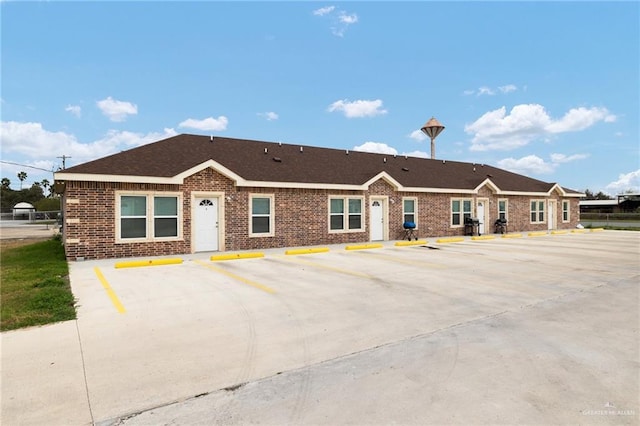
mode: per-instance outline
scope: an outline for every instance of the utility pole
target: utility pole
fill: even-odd
[[[62,160],[62,169],[64,170],[66,167],[66,159],[71,158],[73,158],[69,156],[64,155],[56,157],[57,158],[61,158]]]

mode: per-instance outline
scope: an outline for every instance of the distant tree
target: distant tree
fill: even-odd
[[[18,196],[19,192],[14,190],[9,187],[5,187],[4,184],[0,186],[0,211],[3,213],[8,213],[12,212],[13,207],[18,201],[19,203]]]
[[[25,201],[29,202],[29,203],[33,204],[43,198],[45,198],[43,190],[39,182],[34,182],[30,188],[21,192],[25,192]]]
[[[610,196],[609,195],[601,191],[600,191],[595,195],[595,199],[598,200],[610,200],[615,198]]]
[[[612,197],[602,191],[597,192],[599,193],[594,194],[591,190],[587,189],[586,188],[584,192],[585,196],[581,199],[588,200],[610,200],[615,198],[613,197]]]
[[[594,198],[593,192],[591,190],[587,189],[584,190],[585,197],[582,198],[585,200],[593,200]]]
[[[25,181],[27,177],[27,173],[23,171],[22,171],[18,173],[17,176],[20,181],[20,188],[22,191],[22,186],[24,179]]]
[[[1,184],[0,184],[3,189],[10,189],[11,181],[7,178],[5,177],[1,179]]]
[[[60,199],[56,197],[50,197],[48,198],[44,198],[36,202],[34,206],[36,209],[36,211],[60,211]]]

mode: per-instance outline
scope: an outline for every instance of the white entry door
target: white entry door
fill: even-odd
[[[196,198],[195,201],[196,206],[195,211],[194,239],[195,251],[216,251],[219,249],[218,238],[218,200],[215,198]]]
[[[548,205],[547,220],[548,226],[548,230],[553,230],[557,227],[555,225],[556,205],[555,200],[549,200]]]
[[[484,235],[485,233],[485,201],[478,201],[477,206],[477,217],[479,221],[479,225],[478,230],[479,235]]]
[[[370,236],[371,241],[379,241],[384,240],[384,209],[383,200],[379,199],[372,199],[370,205],[370,225],[371,229]]]

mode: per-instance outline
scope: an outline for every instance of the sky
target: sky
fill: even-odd
[[[11,179],[13,189],[21,187],[16,173],[26,171],[25,188],[44,179],[53,181],[52,171],[68,167],[182,133],[199,134],[430,158],[430,141],[419,129],[433,116],[446,127],[435,140],[437,159],[488,164],[573,189],[616,194],[631,190],[640,191],[640,33],[640,2],[611,2],[485,2],[481,1],[413,2],[211,2],[73,2],[0,0],[1,24],[1,176]]]

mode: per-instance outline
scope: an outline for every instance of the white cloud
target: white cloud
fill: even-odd
[[[516,173],[527,174],[548,174],[553,172],[559,165],[573,161],[584,159],[588,157],[588,154],[578,154],[568,155],[557,153],[551,153],[549,162],[544,161],[543,159],[535,155],[526,156],[519,159],[512,158],[508,158],[498,161],[498,166]]]
[[[382,109],[383,102],[379,99],[375,100],[358,100],[350,103],[346,98],[345,100],[339,100],[331,104],[328,108],[328,112],[342,111],[346,117],[350,118],[369,117],[386,114],[388,110]]]
[[[408,135],[408,137],[417,141],[420,142],[426,139],[428,137],[422,131],[418,129],[419,130],[415,130]]]
[[[566,156],[568,155],[556,153],[552,153],[550,156],[551,159],[554,164],[567,163],[573,161],[584,159],[589,157],[589,155],[587,154],[577,154]]]
[[[482,86],[476,90],[463,90],[463,94],[467,96],[475,94],[478,96],[487,95],[492,96],[496,94],[496,90],[490,87],[486,86]],[[510,84],[506,84],[508,85],[500,86],[496,89],[504,94],[513,92],[517,90],[517,86]]]
[[[384,143],[374,142],[368,141],[361,145],[353,147],[353,151],[357,151],[375,153],[394,155],[397,155],[397,150],[391,147]]]
[[[477,94],[478,96],[485,95],[493,95],[496,93],[490,88],[485,86],[478,88],[478,92]]]
[[[212,117],[207,118],[200,120],[190,118],[181,122],[178,126],[208,131],[221,131],[226,130],[228,120],[225,116],[221,116],[216,119]]]
[[[510,84],[503,86],[499,86],[498,89],[503,93],[508,93],[513,92],[517,90],[517,88],[516,86],[512,84]]]
[[[136,115],[138,111],[137,105],[124,101],[115,100],[110,96],[105,99],[95,102],[102,113],[114,122],[120,122],[125,121],[128,115]]]
[[[65,111],[69,112],[73,115],[79,118],[80,116],[81,118],[81,107],[77,105],[68,105],[65,109]]]
[[[430,158],[430,153],[425,152],[417,150],[416,151],[399,153],[396,149],[384,143],[368,141],[361,145],[353,147],[353,151],[367,152],[372,153],[392,155],[401,156],[405,156],[423,158]]]
[[[48,161],[52,158],[63,155],[73,158],[73,163],[77,164],[115,153],[127,149],[177,135],[174,129],[167,128],[162,132],[152,132],[146,134],[122,131],[110,130],[106,135],[99,139],[91,142],[85,143],[78,141],[74,135],[63,132],[54,132],[44,129],[40,123],[7,121],[1,123],[2,140],[1,149],[3,159],[8,159],[14,156],[28,157],[34,163],[41,161]]]
[[[543,106],[538,104],[523,104],[514,106],[508,115],[504,106],[496,110],[487,112],[474,122],[465,126],[465,132],[473,135],[472,144],[469,150],[476,151],[499,150],[508,150],[526,145],[536,138],[558,133],[583,130],[600,121],[610,122],[615,121],[616,117],[604,108],[577,108],[569,110],[561,120],[554,120],[550,117]]]
[[[629,190],[636,192],[640,192],[640,169],[624,174],[620,174],[618,180],[610,183],[606,187],[607,189],[617,194],[621,194]]]
[[[349,25],[353,24],[358,22],[358,18],[356,14],[346,14],[345,12],[341,12],[338,16],[338,20],[342,23]]]
[[[265,112],[263,113],[258,113],[257,115],[264,118],[269,121],[277,120],[279,117],[277,113],[273,112]]]
[[[430,158],[430,153],[425,152],[421,151],[414,151],[410,152],[405,152],[400,155],[405,155],[411,157],[426,158]]]
[[[328,6],[326,7],[320,8],[313,11],[313,15],[319,16],[323,16],[332,12],[335,10],[335,6]]]
[[[610,114],[606,108],[588,108],[581,107],[569,110],[561,119],[551,123],[547,126],[546,130],[552,133],[559,133],[583,130],[593,125],[599,121],[609,122],[613,122],[617,119],[614,115]]]
[[[526,174],[547,174],[553,172],[554,168],[552,164],[546,162],[541,158],[535,155],[530,155],[520,158],[521,159],[508,158],[501,160],[497,163],[499,167],[516,173]]]
[[[354,13],[348,13],[338,9],[334,6],[327,6],[314,10],[312,15],[330,18],[332,24],[330,28],[333,35],[340,37],[343,37],[347,29],[352,25],[358,22],[358,16]]]

